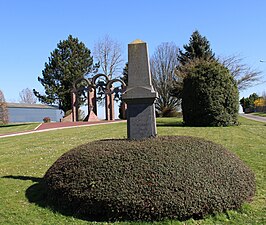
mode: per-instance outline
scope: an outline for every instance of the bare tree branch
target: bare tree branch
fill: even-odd
[[[263,91],[262,94],[262,98],[266,100],[266,91]]]
[[[158,98],[155,105],[158,112],[161,113],[166,109],[172,110],[176,110],[177,106],[181,103],[179,99],[171,95],[171,91],[175,82],[177,78],[175,75],[175,69],[177,65],[177,58],[178,48],[174,43],[170,43],[166,42],[167,43],[163,43],[156,48],[154,53],[151,58],[151,71],[153,80],[153,84],[155,88],[158,93]]]
[[[113,40],[107,35],[104,38],[95,43],[94,48],[94,56],[99,63],[101,69],[103,73],[109,77],[111,79],[120,76],[122,72],[122,64],[124,60],[122,58],[122,54],[121,45],[117,42]]]
[[[6,100],[5,102],[5,98],[3,93],[0,89],[0,124],[8,124],[9,120],[8,110]]]
[[[220,57],[218,60],[226,67],[230,70],[232,76],[233,76],[237,83],[239,91],[240,90],[244,90],[248,88],[262,83],[262,72],[248,66],[247,64],[243,63],[243,59],[236,55],[231,55],[233,56],[225,57]]]
[[[29,88],[25,88],[27,89],[23,89],[19,94],[20,98],[20,102],[19,100],[20,103],[35,104],[37,101],[37,99],[34,94],[33,91],[32,92]]]

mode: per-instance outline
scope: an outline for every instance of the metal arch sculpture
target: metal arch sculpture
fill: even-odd
[[[106,99],[106,96],[105,95],[107,83],[109,82],[109,77],[104,74],[96,74],[91,80],[92,86],[93,84],[94,91],[94,95],[95,99],[97,99],[98,100],[103,98],[104,95]],[[97,83],[98,78],[102,78],[101,77],[105,78],[105,82],[103,81],[98,81]],[[98,88],[98,93],[97,91]]]
[[[77,90],[81,89],[77,87],[77,84],[83,82],[81,81],[85,81],[88,87],[92,85],[90,81],[88,79],[84,78],[81,78],[77,79],[75,82],[74,80],[73,86],[73,90]]]
[[[114,112],[114,101],[117,101],[122,100],[122,95],[125,91],[126,90],[126,86],[124,82],[122,80],[118,79],[112,79],[114,80],[109,80],[106,86],[106,115],[110,115],[110,119],[114,120],[115,117]],[[125,118],[125,113],[126,107],[125,103],[122,103],[122,110],[123,118]],[[117,82],[121,82],[121,86],[115,87],[113,87],[113,84]]]
[[[100,77],[104,77],[108,83],[109,79],[108,76],[104,74],[97,74],[94,76],[93,77],[91,80],[93,82],[90,82],[94,85],[96,85],[96,80]]]
[[[79,111],[78,92],[82,91],[86,91],[87,95],[87,97],[85,96],[87,98],[88,104],[88,115],[90,114],[94,107],[91,94],[92,85],[90,81],[88,79],[84,78],[80,78],[73,82],[73,88],[71,92],[72,100],[72,122],[74,122],[78,121],[79,115]],[[82,82],[84,82],[86,83],[85,87],[78,87],[76,86]],[[89,116],[85,117],[88,118],[88,117]]]
[[[118,79],[112,79],[114,80],[110,80],[107,84],[106,89],[107,94],[111,95],[114,94],[114,100],[116,101],[121,100],[121,94],[125,92],[126,88],[126,84],[122,80]],[[113,83],[116,83],[114,82],[119,82],[121,83],[121,87],[114,87],[113,89]]]
[[[78,101],[78,92],[83,91],[87,91],[88,111],[88,115],[85,120],[86,121],[90,120],[90,116],[91,114],[97,117],[97,100],[100,99],[105,98],[105,108],[106,120],[115,120],[114,109],[114,100],[121,100],[121,95],[125,92],[126,86],[123,81],[119,79],[115,79],[111,80],[104,74],[97,74],[90,79],[82,78],[78,79],[73,83],[72,98],[72,122],[78,121],[78,110],[79,106]],[[114,82],[120,82],[122,86],[113,87]],[[85,87],[78,87],[78,83],[85,82]],[[100,77],[104,78],[104,82],[103,80],[96,82]],[[123,105],[124,110],[125,112],[125,103]]]

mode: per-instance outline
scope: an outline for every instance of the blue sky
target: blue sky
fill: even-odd
[[[259,60],[266,60],[266,0],[260,0],[176,0],[136,0],[132,1],[112,0],[47,0],[43,1],[29,0],[0,0],[0,88],[3,92],[7,102],[15,102],[19,100],[19,92],[25,88],[36,89],[42,93],[43,88],[37,80],[44,68],[44,63],[48,61],[51,52],[55,49],[58,42],[67,38],[69,34],[79,38],[89,49],[93,50],[94,43],[100,38],[107,34],[114,39],[122,44],[125,60],[127,60],[127,44],[138,38],[147,42],[149,46],[149,52],[151,56],[156,47],[163,42],[173,42],[180,47],[187,43],[192,32],[197,29],[208,39],[215,54],[221,56],[229,56],[233,54],[239,54],[247,65],[262,71],[266,81],[266,62],[260,64]],[[266,90],[266,83],[246,90],[240,94],[245,97],[254,92],[261,93]]]

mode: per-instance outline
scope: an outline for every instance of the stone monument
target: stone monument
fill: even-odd
[[[157,133],[156,128],[155,107],[154,102],[157,97],[157,94],[154,89],[152,85],[147,45],[146,43],[140,40],[136,40],[128,45],[128,84],[126,92],[122,95],[122,99],[127,103],[127,135],[129,139],[142,139],[151,137],[155,137]]]

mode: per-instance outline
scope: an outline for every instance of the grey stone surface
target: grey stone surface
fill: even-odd
[[[154,105],[153,103],[147,104],[148,103],[145,103],[141,104],[129,104],[127,109],[128,111],[127,118],[128,118],[127,122],[128,138],[131,139],[135,139],[137,140],[146,138],[155,137],[157,133],[156,130],[155,112]]]
[[[127,131],[129,139],[142,139],[151,137],[155,137],[157,133],[156,129],[155,110],[154,102],[157,96],[152,84],[149,59],[147,45],[146,43],[140,40],[136,40],[128,45],[128,84],[126,92],[123,94],[122,98],[127,104]]]
[[[144,42],[140,40],[136,40],[134,41],[128,45],[128,85],[126,93],[123,95],[123,99],[149,98],[154,98],[158,97],[152,85],[149,60],[147,44]]]

